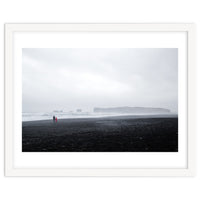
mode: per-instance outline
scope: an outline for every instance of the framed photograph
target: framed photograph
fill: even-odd
[[[195,40],[193,24],[5,24],[5,176],[12,176],[193,176],[195,171]]]

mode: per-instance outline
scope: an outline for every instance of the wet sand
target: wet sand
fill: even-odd
[[[46,120],[26,122],[22,122],[22,151],[25,152],[178,152],[178,116],[148,116],[136,118],[133,116],[122,116],[120,117],[89,118],[75,119],[58,119],[58,123],[54,123],[53,120]]]

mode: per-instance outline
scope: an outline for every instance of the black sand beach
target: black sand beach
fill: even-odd
[[[75,119],[58,119],[58,123],[54,123],[53,120],[46,120],[27,122],[22,122],[22,151],[25,152],[178,152],[178,116],[148,116],[136,118],[133,116],[122,116],[120,117],[89,118]]]

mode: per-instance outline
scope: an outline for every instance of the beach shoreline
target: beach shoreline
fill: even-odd
[[[144,114],[136,115],[131,114],[117,115],[118,114],[114,115],[93,116],[81,117],[83,116],[77,117],[69,117],[59,118],[59,120],[68,120],[72,119],[73,120],[78,119],[82,120],[80,119],[90,119],[90,120],[94,119],[111,118],[135,118],[133,119],[142,118],[177,118],[178,116],[178,114],[159,114],[161,115],[156,114],[142,115]],[[36,120],[27,120],[21,122],[23,123],[27,122],[44,121],[52,121],[52,119],[40,119]]]

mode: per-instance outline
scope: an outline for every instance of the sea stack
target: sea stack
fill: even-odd
[[[95,113],[112,113],[129,114],[165,114],[170,113],[170,110],[169,109],[161,108],[143,107],[117,107],[107,108],[103,108],[95,107],[94,110]]]

